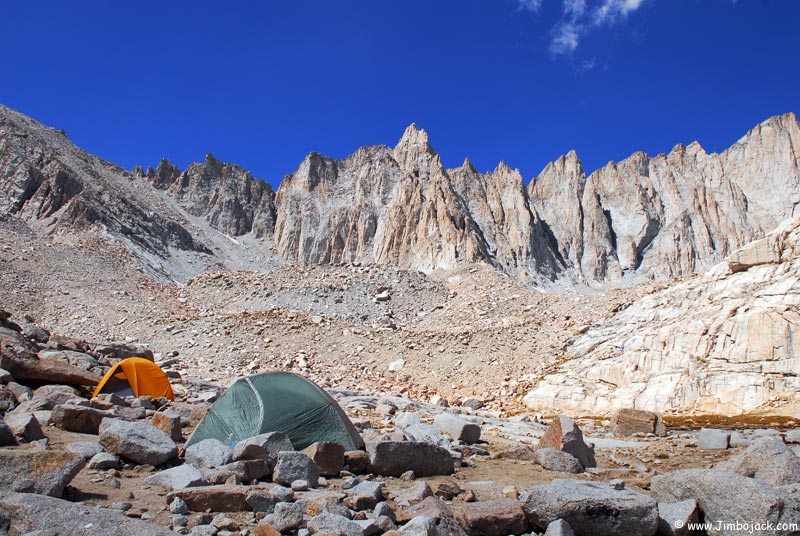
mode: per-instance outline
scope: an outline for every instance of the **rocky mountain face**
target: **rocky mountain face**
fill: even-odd
[[[587,282],[616,281],[635,277],[663,278],[703,271],[724,258],[732,251],[765,234],[785,219],[799,214],[800,161],[797,150],[800,143],[800,129],[793,113],[772,118],[759,125],[721,154],[708,154],[696,141],[688,146],[676,145],[670,153],[651,158],[640,152],[618,163],[611,162],[586,178],[576,154],[572,152],[547,166],[528,188],[532,203],[552,231],[559,245],[559,250],[581,279]]]
[[[502,163],[493,171],[480,174],[468,160],[459,168],[445,170],[423,131],[411,125],[394,150],[384,147],[363,148],[340,162],[312,153],[280,187],[276,201],[276,242],[284,258],[314,262],[367,261],[427,271],[437,268],[451,268],[460,262],[482,260],[529,284],[555,281],[599,286],[628,284],[647,279],[662,279],[704,271],[747,242],[763,236],[783,220],[800,213],[800,152],[800,129],[793,113],[764,121],[722,154],[707,154],[697,142],[651,158],[640,152],[618,163],[610,163],[587,177],[575,151],[547,165],[526,190],[521,174]]]
[[[270,263],[268,248],[255,239],[273,234],[275,213],[272,188],[263,181],[255,179],[240,167],[221,163],[208,154],[205,162],[193,164],[182,173],[166,159],[145,174],[139,166],[130,172],[85,152],[70,142],[64,133],[45,126],[19,113],[0,106],[0,212],[15,215],[32,225],[59,236],[67,236],[77,231],[90,231],[125,245],[148,273],[163,278],[183,280],[205,270],[226,266],[230,268],[263,266]],[[242,243],[234,239],[243,235],[254,239],[252,243]]]
[[[271,236],[275,226],[274,192],[268,183],[254,178],[244,169],[236,165],[223,163],[216,159],[209,152],[203,163],[192,163],[183,173],[166,159],[162,160],[156,170],[149,168],[143,178],[150,182],[154,188],[166,191],[193,215],[206,218],[213,228],[233,237],[251,233],[257,238]]]
[[[452,268],[458,264],[489,258],[485,240],[464,202],[455,192],[450,176],[429,144],[426,133],[411,125],[393,150],[384,146],[365,147],[339,162],[312,152],[295,172],[283,181],[276,196],[277,213],[275,235],[276,244],[283,258],[315,263],[374,262],[427,271],[439,268]]]
[[[697,142],[651,158],[641,152],[586,175],[575,151],[549,164],[527,188],[520,173],[501,162],[494,170],[482,174],[467,160],[461,167],[446,170],[424,131],[411,124],[395,147],[368,146],[339,161],[312,152],[282,183],[277,193],[240,167],[218,161],[211,155],[181,171],[166,159],[146,173],[139,167],[131,173],[79,150],[65,136],[7,108],[0,108],[0,209],[57,229],[97,229],[126,243],[151,271],[184,280],[213,265],[231,268],[279,263],[283,260],[317,263],[368,262],[428,272],[483,261],[527,284],[605,287],[631,284],[644,279],[661,279],[704,271],[744,244],[763,236],[782,221],[800,213],[800,129],[793,113],[764,121],[723,153],[707,154]],[[185,266],[177,271],[169,267],[176,258]]]
[[[565,362],[545,377],[525,397],[526,404],[533,409],[554,409],[581,414],[605,414],[617,408],[630,407],[660,411],[734,415],[749,412],[769,402],[775,407],[795,401],[800,387],[800,339],[796,336],[800,322],[800,216],[785,222],[768,235],[732,253],[727,261],[707,272],[638,299],[601,325],[592,328],[576,339],[566,351]]]

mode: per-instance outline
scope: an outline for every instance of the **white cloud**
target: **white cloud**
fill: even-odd
[[[543,0],[517,0],[520,11],[521,10],[529,11],[533,13],[538,13],[542,6]]]
[[[593,69],[597,66],[597,62],[595,58],[590,59],[592,60],[586,60],[579,63],[576,68],[579,73],[583,74]]]
[[[578,18],[582,17],[585,12],[586,8],[586,0],[564,0],[563,7],[563,11],[566,16],[574,18]]]
[[[562,15],[552,28],[550,42],[548,48],[553,55],[570,55],[577,49],[584,36],[593,30],[601,26],[611,27],[627,19],[630,14],[638,9],[644,4],[646,0],[562,0]],[[543,0],[517,0],[521,2],[532,2],[537,4],[537,13],[540,8]],[[593,63],[589,68],[580,68],[584,72],[594,67]]]
[[[563,54],[570,54],[578,47],[583,29],[581,27],[571,23],[561,23],[555,27],[554,34],[549,46],[549,50],[554,54],[558,55]]]
[[[603,0],[601,4],[596,7],[593,14],[593,20],[596,25],[608,23],[614,24],[627,17],[631,12],[636,10],[643,4],[643,0]]]

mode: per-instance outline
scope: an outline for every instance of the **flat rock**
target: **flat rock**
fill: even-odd
[[[571,454],[552,448],[540,448],[535,451],[535,458],[537,463],[545,469],[556,472],[577,473],[583,472],[583,467],[578,459]]]
[[[463,418],[447,413],[442,413],[435,416],[433,423],[434,427],[440,432],[446,433],[455,440],[468,444],[472,444],[476,443],[480,440],[481,430],[480,426]]]
[[[149,485],[155,485],[174,490],[179,490],[193,487],[204,486],[208,484],[200,470],[190,464],[184,464],[164,470],[149,476],[145,479],[145,483]]]
[[[228,447],[216,439],[210,438],[198,442],[186,448],[184,456],[185,460],[198,468],[209,467],[217,467],[225,465],[232,461],[233,449]]]
[[[269,432],[271,433],[260,434],[243,440],[237,443],[233,450],[233,461],[252,459],[267,459],[271,461],[273,466],[277,463],[278,453],[286,451],[293,451],[294,448],[287,435],[281,432]]]
[[[104,418],[113,418],[115,414],[111,411],[102,410],[89,407],[70,404],[60,404],[54,407],[51,416],[51,423],[64,430],[73,432],[98,435],[100,424]]]
[[[82,398],[77,390],[73,387],[66,385],[45,385],[36,389],[35,389],[33,393],[35,397],[42,398],[50,402],[54,406],[60,404],[66,404],[73,400]]]
[[[70,443],[66,447],[66,451],[78,454],[88,460],[98,453],[105,451],[99,443],[88,441],[79,441]]]
[[[162,431],[145,422],[129,422],[116,419],[104,419],[101,423],[99,431],[99,443],[107,450],[137,463],[158,466],[177,458],[178,453],[177,446],[173,440]]]
[[[105,536],[161,536],[177,534],[155,524],[125,516],[119,511],[111,509],[94,507],[46,496],[27,493],[2,493],[0,497],[0,509],[8,512],[15,534],[35,534],[38,530],[43,535],[80,535]]]
[[[511,499],[499,499],[501,500],[483,501],[467,504],[457,516],[459,523],[470,536],[493,536],[518,535],[526,533],[529,529],[529,524],[526,516],[517,500]]]
[[[175,491],[168,496],[168,501],[172,501],[174,497],[178,497],[185,501],[190,510],[200,512],[208,510],[215,512],[229,512],[250,511],[251,507],[247,500],[248,493],[254,490],[251,486],[235,485],[221,485],[217,486],[208,486],[190,487]]]
[[[408,471],[413,471],[417,477],[453,474],[454,470],[454,461],[449,451],[437,445],[421,442],[378,441],[367,445],[367,451],[370,457],[370,463],[369,470],[374,473],[389,476],[399,476]]]
[[[674,502],[695,498],[706,519],[748,523],[771,523],[774,527],[779,523],[800,523],[800,505],[787,490],[747,477],[726,471],[699,469],[684,469],[653,477],[651,481],[651,491],[659,501]],[[724,530],[710,530],[708,534],[729,536],[751,533],[746,530]]]
[[[659,436],[666,436],[666,428],[663,422],[663,418],[660,414],[650,411],[627,408],[623,408],[615,411],[612,415],[611,422],[612,432],[618,436],[630,436],[636,433],[650,433]]]
[[[607,484],[573,479],[555,479],[550,484],[535,486],[524,492],[520,500],[523,510],[534,528],[540,530],[545,530],[550,523],[558,519],[566,521],[577,535],[611,536],[623,534],[631,536],[653,536],[658,526],[658,513],[656,501],[643,494],[627,489],[618,490]]]
[[[65,488],[78,473],[85,464],[85,457],[71,452],[51,450],[47,451],[31,450],[0,450],[0,490],[4,490],[45,495],[59,497],[63,494]]]

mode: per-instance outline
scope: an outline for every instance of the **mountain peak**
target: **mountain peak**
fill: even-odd
[[[415,145],[429,145],[429,139],[426,131],[417,127],[416,123],[411,123],[405,130],[396,147],[397,148],[402,146]]]

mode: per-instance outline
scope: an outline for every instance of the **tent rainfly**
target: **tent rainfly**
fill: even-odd
[[[122,396],[140,396],[149,395],[154,398],[165,397],[173,401],[174,395],[169,380],[164,372],[158,365],[147,359],[136,357],[131,357],[120,361],[111,367],[101,380],[93,393],[93,397],[106,393],[113,393]]]
[[[231,439],[237,442],[264,433],[277,431],[286,433],[295,449],[302,449],[315,442],[326,441],[339,443],[347,450],[364,449],[364,443],[357,430],[342,409],[328,393],[311,381],[294,373],[282,372],[272,372],[254,375],[235,381],[211,407],[194,431],[186,443],[186,447],[208,438],[214,438],[226,443]]]

